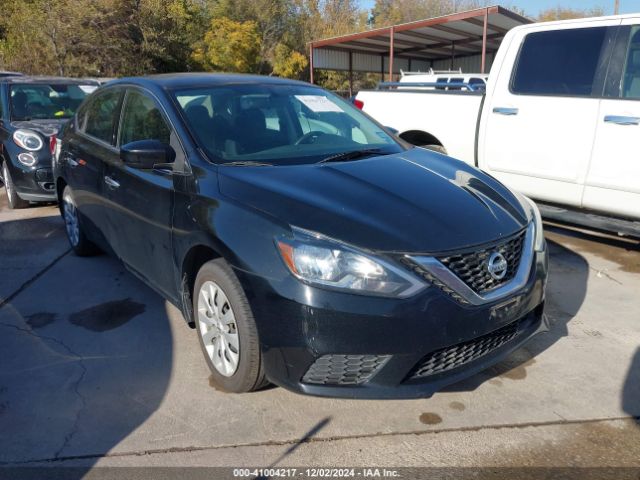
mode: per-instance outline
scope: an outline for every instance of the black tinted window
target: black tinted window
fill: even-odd
[[[133,141],[146,140],[156,140],[168,144],[170,143],[170,130],[154,100],[139,92],[131,90],[127,95],[124,110],[120,136],[120,144],[125,145]]]
[[[533,33],[526,37],[520,53],[512,85],[512,91],[519,94],[546,95],[591,96],[601,51],[607,31],[607,27],[598,27]]]
[[[121,90],[111,90],[97,95],[89,104],[82,108],[81,112],[78,118],[78,125],[80,130],[89,135],[110,144],[113,144],[113,132],[116,119],[117,109],[121,94]]]

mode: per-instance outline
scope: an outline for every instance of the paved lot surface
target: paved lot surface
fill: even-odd
[[[551,270],[547,312],[553,325],[550,333],[539,336],[496,367],[429,399],[406,401],[348,401],[305,397],[276,388],[245,395],[228,395],[211,388],[194,332],[187,327],[178,311],[124,270],[118,262],[106,255],[83,260],[70,254],[56,207],[48,206],[10,212],[2,192],[0,211],[0,465],[72,465],[83,466],[210,465],[465,466],[640,466],[640,292],[640,250],[637,245],[550,228]]]

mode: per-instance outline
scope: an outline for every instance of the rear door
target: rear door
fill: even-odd
[[[177,156],[174,168],[142,170],[129,167],[117,157],[106,164],[103,182],[111,220],[110,241],[117,255],[133,270],[156,288],[171,298],[176,298],[172,246],[172,220],[174,196],[174,170],[183,168],[184,156],[179,142],[159,103],[150,93],[138,88],[131,87],[127,89],[122,109],[117,145],[125,145],[134,141],[154,139],[173,146]]]
[[[584,182],[592,149],[604,79],[618,19],[577,24],[569,24],[543,31],[524,29],[518,32],[496,78],[495,91],[485,106],[484,157],[483,167],[510,186],[537,199],[575,206],[581,205]],[[505,75],[504,70],[513,72]]]
[[[73,190],[75,201],[92,238],[96,239],[92,233],[97,233],[99,237],[103,237],[109,226],[105,208],[105,200],[102,187],[104,167],[104,163],[118,158],[118,152],[115,146],[115,135],[120,106],[124,92],[123,88],[109,88],[91,98],[79,111],[71,132],[64,140],[60,157],[60,162],[67,182]],[[98,238],[98,242],[104,238]]]
[[[618,215],[640,219],[640,18],[626,19],[619,32],[607,79],[604,98],[601,102],[597,122],[597,128],[590,167],[586,178],[583,201],[583,207]]]

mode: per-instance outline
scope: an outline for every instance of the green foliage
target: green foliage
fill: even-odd
[[[292,78],[308,78],[308,42],[318,39],[485,6],[488,2],[484,0],[376,0],[371,13],[361,10],[359,0],[0,0],[0,69],[17,70],[25,73],[78,76],[117,76],[203,69],[270,74]],[[602,8],[576,9],[558,7],[541,12],[538,19],[542,21],[603,15]],[[336,90],[347,91],[350,85],[347,72],[317,72],[316,78],[320,84]],[[379,74],[353,74],[352,83],[356,89],[379,81]],[[523,14],[522,10],[507,2],[507,6]]]
[[[301,75],[307,67],[308,61],[305,55],[293,50],[285,44],[280,43],[274,48],[273,70],[273,74],[282,77],[299,79]]]
[[[192,58],[208,70],[215,71],[253,73],[257,71],[260,63],[261,39],[256,23],[252,21],[239,22],[228,18],[213,18],[209,29],[204,35],[204,39],[197,45]]]

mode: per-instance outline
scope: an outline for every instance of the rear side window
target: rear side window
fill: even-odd
[[[622,82],[622,98],[631,99],[640,99],[640,27],[636,26],[631,31],[630,41],[628,47]]]
[[[78,127],[80,131],[97,139],[109,144],[113,144],[113,135],[119,103],[122,91],[118,90],[112,90],[99,94],[86,105],[82,108],[78,118]]]
[[[550,31],[533,33],[526,36],[520,52],[512,82],[511,91],[516,94],[571,96],[591,96],[601,54],[607,32],[607,27],[587,28]]]
[[[134,90],[130,90],[127,94],[123,114],[120,136],[120,145],[125,145],[131,142],[143,140],[157,140],[163,143],[169,144],[170,140],[171,132],[168,126],[154,100],[146,95]]]

